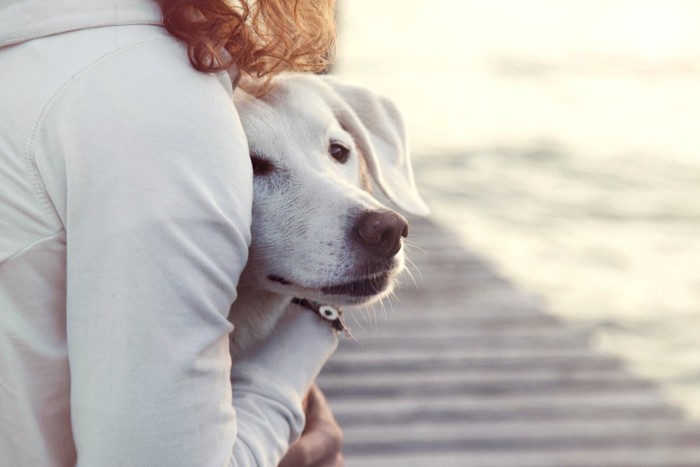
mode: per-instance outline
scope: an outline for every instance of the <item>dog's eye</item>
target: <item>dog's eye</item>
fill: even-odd
[[[332,142],[329,147],[329,154],[336,160],[341,163],[346,163],[349,157],[350,149],[346,146],[340,143]]]
[[[267,175],[273,172],[275,168],[274,164],[267,159],[256,154],[250,154],[254,176],[262,176]]]

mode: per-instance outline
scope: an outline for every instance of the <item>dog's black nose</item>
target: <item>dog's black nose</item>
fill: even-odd
[[[401,247],[401,238],[408,236],[408,222],[404,217],[393,211],[387,210],[365,212],[359,217],[355,225],[355,229],[365,247],[373,254],[388,258],[392,257],[397,254]]]

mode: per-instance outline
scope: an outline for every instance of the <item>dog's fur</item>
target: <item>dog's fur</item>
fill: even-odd
[[[365,304],[384,297],[393,290],[395,278],[404,266],[403,251],[396,251],[401,245],[401,240],[389,254],[375,255],[357,235],[358,222],[371,213],[399,224],[406,221],[368,193],[363,167],[391,201],[409,213],[425,215],[428,210],[416,191],[408,151],[402,118],[393,103],[364,89],[343,84],[331,78],[311,75],[290,74],[275,78],[265,96],[256,97],[237,88],[234,98],[248,141],[254,169],[254,191],[252,237],[248,262],[240,279],[237,298],[231,310],[230,319],[236,325],[231,340],[232,355],[239,354],[268,334],[283,311],[295,296],[330,304]],[[332,155],[348,155],[338,161]]]

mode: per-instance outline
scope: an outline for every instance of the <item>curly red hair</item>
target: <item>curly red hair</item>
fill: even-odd
[[[327,68],[332,56],[335,41],[334,0],[238,0],[235,5],[228,0],[158,0],[163,13],[163,23],[168,32],[186,44],[190,61],[196,69],[206,72],[219,72],[235,65],[239,72],[259,78],[273,75],[283,71],[319,72]]]

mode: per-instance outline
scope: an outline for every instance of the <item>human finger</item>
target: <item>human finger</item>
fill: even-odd
[[[307,422],[303,433],[299,440],[291,446],[279,466],[284,467],[310,467],[314,466],[333,467],[345,465],[342,454],[342,431],[334,417],[327,401],[318,387],[314,385],[309,391],[307,398],[307,406],[306,410]]]

